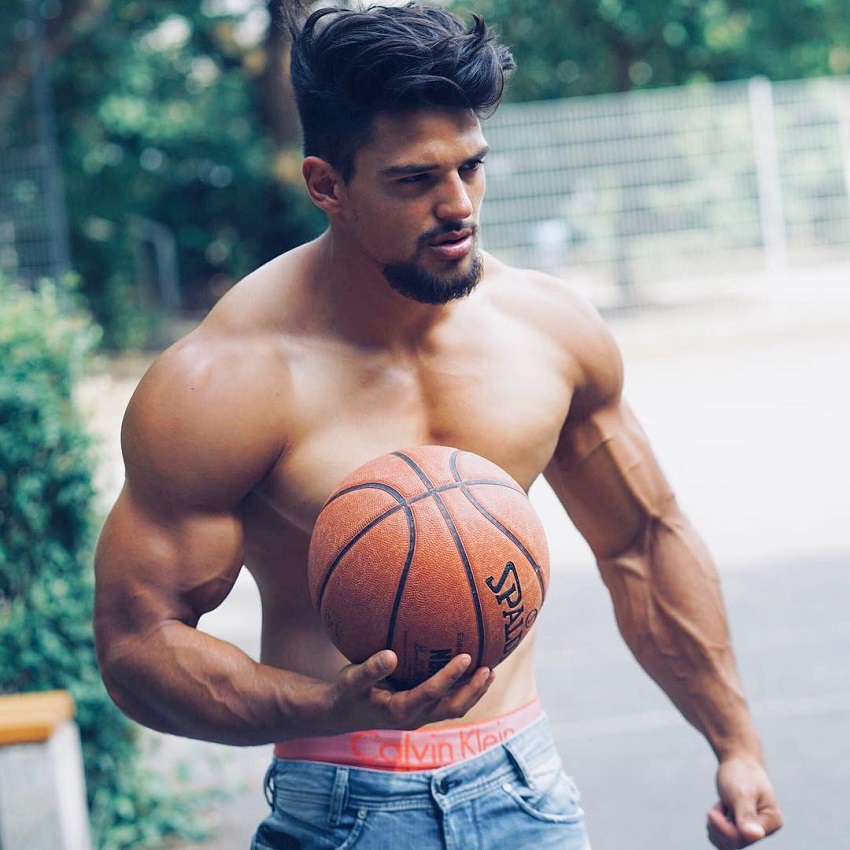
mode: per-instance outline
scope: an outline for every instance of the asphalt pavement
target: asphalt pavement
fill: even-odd
[[[844,805],[850,762],[850,577],[850,505],[846,494],[850,471],[850,267],[773,277],[720,299],[659,304],[648,310],[609,316],[627,362],[626,392],[690,518],[703,534],[719,566],[741,672],[764,742],[770,769],[787,822],[784,830],[764,844],[768,850],[839,850],[847,846]],[[631,657],[617,633],[610,602],[584,543],[571,527],[545,486],[535,486],[531,494],[547,526],[554,565],[550,593],[539,620],[538,683],[566,766],[582,790],[594,850],[697,850],[706,846],[704,813],[714,802],[714,757],[703,739],[686,724]],[[260,787],[270,748],[233,749],[163,737],[158,743],[167,763],[192,762],[202,786],[227,788],[232,793],[209,807],[210,839],[201,845],[182,843],[174,847],[225,850],[247,849],[251,832],[266,810]],[[243,576],[225,604],[202,620],[201,627],[257,654],[259,602],[251,580]],[[110,463],[100,477],[107,502],[119,484],[115,411],[123,406],[134,378],[126,374],[92,393],[101,407],[95,415]],[[109,396],[114,412],[103,412]]]

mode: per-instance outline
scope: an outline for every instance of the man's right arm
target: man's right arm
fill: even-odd
[[[264,669],[236,647],[195,629],[200,616],[218,605],[229,592],[240,568],[241,525],[237,517],[226,514],[161,518],[134,494],[131,478],[107,520],[97,548],[95,625],[99,661],[105,684],[117,705],[140,723],[167,733],[235,744],[262,743],[272,735],[273,717],[280,725],[290,712],[285,697],[295,682],[279,670]],[[314,684],[304,680],[304,697]]]
[[[359,665],[348,665],[330,682],[260,664],[233,645],[197,630],[198,619],[226,599],[242,566],[243,529],[240,508],[245,495],[268,471],[281,450],[270,433],[261,395],[239,398],[232,393],[250,393],[252,376],[238,373],[239,358],[210,361],[193,358],[189,345],[156,364],[137,390],[125,420],[123,442],[127,474],[125,486],[105,525],[96,552],[95,634],[102,675],[115,703],[138,722],[172,734],[238,745],[251,745],[307,735],[328,734],[365,728],[414,728],[432,721],[462,716],[486,691],[491,677],[481,670],[464,685],[456,686],[466,669],[461,657],[414,690],[394,692],[377,685],[395,669],[396,657],[385,650]]]

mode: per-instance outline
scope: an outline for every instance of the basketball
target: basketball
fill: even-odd
[[[386,647],[395,651],[400,662],[391,680],[404,687],[412,687],[431,676],[458,654],[467,653],[472,659],[469,674],[481,666],[494,667],[514,651],[533,626],[545,597],[549,574],[548,548],[542,524],[521,486],[499,466],[475,454],[446,446],[420,446],[386,454],[364,464],[344,479],[322,508],[312,533],[308,561],[309,588],[314,605],[333,642],[350,661],[359,663]]]

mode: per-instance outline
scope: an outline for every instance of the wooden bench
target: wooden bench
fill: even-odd
[[[66,690],[25,694],[0,696],[0,850],[91,850],[82,756],[78,729],[74,720],[74,702]]]

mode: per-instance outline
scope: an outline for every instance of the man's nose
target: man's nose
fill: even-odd
[[[462,220],[471,216],[474,211],[473,204],[469,195],[469,188],[458,173],[447,179],[436,209],[436,216],[442,220],[447,220],[451,219]]]

